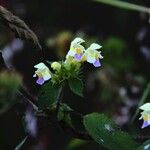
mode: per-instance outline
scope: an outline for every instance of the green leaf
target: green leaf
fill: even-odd
[[[137,150],[149,150],[150,148],[150,140],[147,140],[147,141],[143,143],[140,147],[137,148]]]
[[[124,150],[133,150],[135,149],[137,145],[136,144],[133,140],[128,134],[123,132],[118,129],[114,122],[107,117],[105,115],[96,113],[94,113],[84,116],[84,124],[86,129],[93,139],[98,143],[111,150],[115,150],[119,149]]]
[[[69,112],[72,111],[73,111],[67,104],[63,103],[61,103],[60,106],[57,117],[59,121],[65,120],[64,121],[69,123],[70,125],[71,120]]]
[[[72,92],[82,97],[83,95],[83,83],[80,79],[74,78],[72,78],[68,80],[69,86]]]
[[[53,84],[50,82],[49,82],[45,84],[42,88],[40,92],[40,94],[38,98],[38,105],[40,109],[46,109],[50,107],[53,103],[57,101],[57,98],[59,94],[60,86],[55,84]]]
[[[84,131],[86,134],[86,130],[83,123],[83,116],[81,114],[77,113],[71,108],[67,104],[63,103],[61,103],[57,116],[58,121],[62,122],[70,127],[75,130],[79,131],[83,133]]]
[[[26,141],[28,137],[26,136],[16,147],[14,150],[21,150],[21,149],[23,145]]]

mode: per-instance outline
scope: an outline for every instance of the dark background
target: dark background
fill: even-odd
[[[32,77],[34,70],[33,66],[43,60],[59,60],[65,58],[65,54],[68,52],[70,42],[77,36],[83,37],[87,41],[88,45],[92,42],[98,42],[103,46],[102,51],[104,58],[102,61],[102,67],[98,69],[93,68],[91,65],[85,64],[84,69],[84,78],[85,82],[84,99],[74,95],[70,91],[66,90],[64,97],[64,101],[68,103],[73,108],[81,113],[86,114],[94,111],[103,112],[114,119],[114,120],[122,129],[127,131],[134,135],[139,134],[142,136],[146,136],[149,132],[149,128],[140,131],[141,122],[138,121],[138,117],[131,125],[130,121],[135,111],[136,107],[149,80],[150,74],[150,46],[149,42],[150,34],[150,26],[148,22],[149,17],[147,14],[131,11],[121,9],[86,0],[23,0],[1,0],[0,4],[12,12],[26,22],[29,27],[35,32],[39,39],[44,51],[44,55],[38,48],[30,42],[24,42],[24,47],[19,51],[13,53],[10,63],[21,75],[23,77],[24,85],[31,94],[35,96],[37,95],[39,88]],[[84,149],[89,150],[103,149],[93,142],[80,142],[71,148],[71,142],[76,142],[71,137],[63,132],[60,127],[41,118],[38,118],[38,125],[39,131],[37,137],[28,139],[24,146],[24,149],[49,150]],[[4,114],[0,116],[0,149],[5,150],[13,149],[25,136],[26,133],[23,126],[22,119],[23,113],[29,106],[20,102]],[[0,48],[3,49],[14,39],[14,35],[5,28],[0,26]],[[134,3],[148,7],[150,6],[150,2],[147,0],[128,0],[128,2]],[[1,63],[2,69],[3,69],[2,61]]]

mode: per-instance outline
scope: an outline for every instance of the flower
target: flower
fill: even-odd
[[[32,76],[34,77],[38,77],[37,81],[35,82],[40,85],[45,84],[43,83],[51,78],[51,76],[50,71],[48,67],[43,63],[40,63],[36,65],[35,64],[34,68],[38,69],[36,70],[34,75]]]
[[[143,119],[143,124],[141,128],[144,128],[150,125],[150,103],[146,103],[140,107],[139,108],[144,111],[142,112],[141,113],[141,117],[139,118],[140,120]]]
[[[58,62],[54,62],[51,64],[51,68],[54,70],[55,70],[59,71],[61,67],[61,64]]]
[[[85,55],[83,57],[83,61],[85,58],[86,61],[92,64],[96,67],[100,67],[101,65],[99,59],[102,59],[104,57],[101,55],[101,51],[96,51],[101,48],[101,47],[103,47],[98,44],[94,43],[92,44],[91,44],[89,48],[85,51]]]
[[[73,57],[78,61],[80,61],[83,55],[85,48],[80,44],[84,42],[84,40],[80,38],[75,38],[71,43],[70,49],[68,53],[67,54],[66,58],[69,58],[69,56]]]

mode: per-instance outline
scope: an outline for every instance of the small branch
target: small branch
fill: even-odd
[[[5,7],[0,6],[0,23],[4,25],[5,26],[6,26],[10,29],[15,33],[16,33],[17,36],[22,39],[29,40],[31,41],[41,49],[42,49],[42,48],[36,35],[26,24],[25,22],[18,17],[12,14],[11,12],[4,8]]]
[[[24,89],[22,86],[18,91],[18,93],[22,95],[29,103],[33,106],[34,110],[38,111],[37,100],[35,99],[25,90]]]
[[[109,5],[116,7],[125,9],[135,11],[146,13],[150,14],[150,8],[134,4],[127,2],[116,0],[93,0],[93,1]]]
[[[63,92],[63,84],[62,84],[59,90],[57,98],[56,111],[56,113],[57,115],[60,107],[60,104],[62,100]]]

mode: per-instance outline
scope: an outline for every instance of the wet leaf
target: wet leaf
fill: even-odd
[[[111,150],[121,149],[122,150],[131,150],[135,149],[136,145],[136,144],[133,140],[128,134],[123,132],[118,129],[114,122],[107,117],[105,115],[96,113],[94,113],[84,116],[84,124],[86,129],[93,139],[98,143]]]

